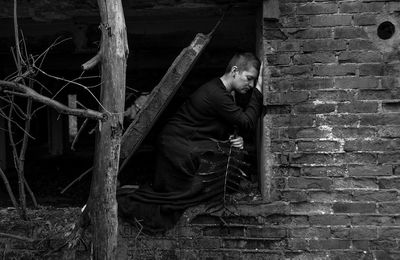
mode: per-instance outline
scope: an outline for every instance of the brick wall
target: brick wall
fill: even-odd
[[[269,0],[264,2],[263,41],[265,58],[268,63],[266,70],[271,77],[265,83],[267,94],[265,98],[266,112],[264,129],[270,139],[264,144],[264,153],[272,157],[266,168],[266,179],[272,182],[266,186],[269,200],[240,204],[236,210],[236,215],[224,219],[199,212],[191,217],[184,217],[179,225],[164,237],[139,238],[126,227],[121,229],[124,252],[133,258],[148,253],[159,259],[400,259],[399,239],[400,235],[400,205],[398,201],[400,182],[400,94],[399,90],[400,64],[400,33],[399,17],[400,5],[399,1],[369,0],[340,1],[330,0]],[[383,40],[378,37],[377,28],[383,21],[391,21],[397,30],[392,38]]]

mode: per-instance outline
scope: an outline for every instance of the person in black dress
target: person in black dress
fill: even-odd
[[[117,192],[119,215],[132,224],[141,219],[145,230],[152,232],[161,231],[171,228],[179,218],[185,208],[201,203],[212,200],[216,195],[221,193],[221,184],[204,182],[204,178],[196,173],[199,167],[201,155],[216,149],[216,140],[229,140],[232,146],[240,149],[244,148],[243,137],[233,134],[238,131],[243,133],[255,128],[262,108],[262,94],[261,90],[262,80],[260,69],[260,62],[252,53],[238,53],[233,56],[223,76],[212,80],[198,88],[171,118],[167,122],[158,137],[156,168],[154,183],[152,188],[147,187],[138,189],[120,188]],[[245,109],[238,106],[235,101],[234,92],[244,94],[252,90],[250,99]]]

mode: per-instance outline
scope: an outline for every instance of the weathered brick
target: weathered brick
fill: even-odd
[[[360,2],[342,2],[340,5],[340,13],[354,13],[373,12],[379,12],[383,10],[384,4],[385,3],[374,2],[370,3]]]
[[[268,64],[271,65],[288,65],[291,61],[290,56],[286,54],[269,54],[271,55],[267,55]]]
[[[288,129],[288,137],[293,139],[300,138],[320,138],[327,137],[330,135],[330,131],[322,128],[312,127],[292,127]]]
[[[337,138],[357,138],[368,137],[372,137],[376,135],[376,129],[371,127],[334,127],[332,130],[332,135]]]
[[[380,137],[387,138],[396,138],[400,137],[400,126],[388,126],[386,127],[382,127],[378,130],[378,134]],[[397,145],[400,144],[400,143],[396,142]]]
[[[372,260],[373,258],[373,253],[369,251],[359,251],[341,250],[332,250],[334,251],[330,251],[329,257],[332,259],[337,259],[356,260],[364,259],[367,260]]]
[[[358,15],[354,15],[354,24],[357,25],[362,26],[371,25],[375,25],[376,23],[376,14],[356,14]]]
[[[391,113],[396,112],[396,113],[400,112],[400,102],[392,102],[388,101],[390,102],[383,102],[382,105],[383,112],[389,112]]]
[[[306,27],[310,24],[310,20],[309,16],[304,16],[298,15],[294,17],[290,16],[286,17],[282,17],[281,22],[283,27],[288,27],[292,28],[293,27]]]
[[[293,86],[294,90],[311,90],[328,89],[333,88],[333,79],[323,79],[314,78],[310,79],[303,79],[295,81]]]
[[[352,16],[350,15],[345,15],[341,14],[339,15],[335,14],[333,15],[323,15],[311,16],[309,23],[314,27],[325,27],[340,26],[344,26],[351,25],[352,21]]]
[[[300,105],[295,105],[293,109],[293,112],[297,114],[321,114],[334,112],[336,108],[336,105],[334,104],[298,104]]]
[[[367,115],[363,115],[360,119],[360,125],[368,125],[372,126],[383,125],[400,125],[400,113],[396,113],[394,114],[379,114]]]
[[[325,126],[323,125],[332,126],[358,126],[359,120],[359,116],[355,114],[337,114],[333,115],[317,115],[316,120],[316,125],[319,126]]]
[[[323,240],[317,239],[319,240],[311,240],[309,241],[310,249],[320,249],[324,250],[337,249],[349,249],[351,246],[351,242],[350,240],[332,239],[327,240]]]
[[[319,238],[323,239],[324,238],[330,238],[330,229],[327,227],[295,227],[288,229],[288,236],[292,238],[297,238],[308,239]]]
[[[340,113],[376,113],[378,110],[378,103],[373,101],[364,101],[366,102],[358,101],[354,101],[352,102],[347,102],[339,103],[338,105],[337,112]]]
[[[341,78],[335,78],[335,85],[334,83],[335,88],[344,89],[374,89],[378,87],[378,79],[374,77],[345,77]]]
[[[263,238],[283,238],[287,236],[287,233],[286,228],[282,227],[248,227],[246,230],[246,237]]]
[[[400,203],[398,202],[389,202],[385,203],[379,203],[378,206],[378,212],[381,214],[400,214]],[[390,192],[395,192],[398,196],[397,191],[392,191]]]
[[[221,236],[228,237],[226,236],[233,237],[240,236],[244,236],[244,227],[234,227],[236,226],[230,227],[224,227],[217,226],[213,227],[204,227],[202,230],[203,235],[206,236],[216,236],[216,237]]]
[[[349,50],[378,50],[377,45],[376,47],[375,43],[370,40],[356,39],[354,39],[349,41]]]
[[[349,216],[341,215],[327,214],[323,214],[325,215],[313,215],[309,217],[310,225],[317,226],[330,226],[345,225],[349,225],[350,223],[350,218]]]
[[[392,175],[393,170],[391,165],[382,165],[378,166],[370,165],[364,165],[362,166],[349,166],[348,170],[349,174],[349,176],[377,176],[388,175]]]
[[[332,14],[337,12],[337,5],[333,3],[308,3],[300,5],[297,8],[297,14]]]
[[[289,188],[300,189],[318,189],[329,190],[332,183],[331,179],[329,178],[314,178],[294,177],[289,177],[288,180],[288,186]]]
[[[400,3],[398,2],[388,2],[386,6],[386,11],[389,13],[397,12],[400,11]]]
[[[266,106],[266,113],[269,114],[290,114],[291,112],[291,106],[289,105],[269,105],[265,104]]]
[[[277,41],[272,44],[272,47],[278,51],[281,52],[292,51],[290,52],[296,51],[296,52],[300,50],[300,43],[297,41]]]
[[[345,40],[335,40],[331,39],[333,40],[307,40],[303,42],[303,51],[306,52],[331,51],[335,51],[344,50],[346,49],[346,44]]]
[[[343,158],[343,161],[349,164],[370,164],[377,163],[378,161],[378,156],[376,153],[364,152],[355,152],[351,153],[347,153],[341,154]]]
[[[358,100],[381,100],[396,99],[400,99],[400,92],[396,90],[384,89],[373,89],[375,90],[370,89],[366,90],[367,89],[362,89],[364,90],[359,90]]]
[[[364,63],[377,62],[381,62],[382,60],[382,56],[383,55],[378,52],[372,51],[344,51],[346,52],[341,52],[338,56],[338,62],[341,63]],[[359,77],[358,80],[360,80]]]
[[[303,176],[312,176],[316,177],[331,176],[337,177],[339,176],[343,176],[347,174],[347,170],[345,166],[320,166],[308,167],[302,166],[300,171],[300,175]]]
[[[330,151],[335,152],[340,151],[341,147],[340,143],[339,142],[331,141],[298,141],[297,144],[297,151],[301,152],[308,151]]]
[[[326,38],[330,38],[331,36],[331,29],[329,28],[293,28],[289,29],[285,29],[286,33],[290,35],[290,38],[301,39],[311,39]]]
[[[336,65],[337,64],[333,65],[317,65],[314,67],[313,74],[315,76],[346,76],[355,75],[356,73],[356,65],[352,64]]]
[[[289,162],[293,164],[312,164],[310,163],[317,164],[324,164],[326,165],[333,164],[338,161],[337,160],[338,156],[336,154],[324,153],[326,154],[318,153],[294,153],[289,155]]]
[[[396,191],[354,191],[353,196],[353,200],[356,201],[374,201],[378,202],[387,201],[392,201],[397,200],[398,196],[398,192]]]
[[[400,140],[398,139],[375,139],[373,140],[349,140],[345,142],[344,149],[346,151],[379,151],[383,152],[388,151],[397,151],[400,144]]]
[[[372,190],[376,190],[381,186],[378,186],[377,181],[373,178],[334,178],[333,181],[332,187],[335,189],[340,190],[344,190],[349,189],[353,190],[354,189],[363,189]]]
[[[352,39],[356,38],[363,39],[368,39],[368,36],[364,29],[360,27],[338,27],[334,29],[334,38],[337,39]]]
[[[320,90],[318,91],[311,91],[310,94],[310,100],[316,100],[325,102],[328,101],[336,101],[340,102],[353,100],[354,98],[355,92],[350,90]]]
[[[297,203],[293,202],[289,205],[291,206],[290,211],[291,214],[297,214],[301,215],[310,214],[310,215],[317,214],[328,214],[332,211],[330,203],[310,202],[299,202]]]
[[[305,115],[274,115],[272,118],[272,124],[275,126],[288,126],[286,127],[295,126],[312,126],[314,122],[314,118],[313,116]]]
[[[388,63],[387,62],[384,66],[384,75],[388,75],[390,76],[395,75],[399,75],[400,73],[400,64],[397,59],[396,62]]]
[[[286,242],[285,240],[265,239],[250,239],[246,238],[248,239],[224,239],[223,242],[223,247],[225,248],[240,249],[259,249],[257,250],[264,249],[277,249],[281,247],[285,247],[286,246]]]
[[[379,178],[378,180],[379,188],[382,189],[398,189],[400,186],[400,178],[398,177],[392,177],[390,178]]]
[[[303,249],[308,248],[308,240],[306,240],[302,238],[292,238],[288,239],[288,249],[293,250],[305,250]]]
[[[293,82],[289,80],[285,80],[281,79],[273,80],[271,79],[269,83],[268,81],[268,85],[270,89],[270,91],[287,91],[291,89],[293,85]]]
[[[353,245],[354,248],[364,250],[392,250],[392,249],[397,247],[397,245],[396,241],[384,240],[362,240],[365,239],[361,237],[360,240],[354,240],[352,241]]]
[[[272,29],[270,29],[264,28],[263,35],[263,39],[266,40],[285,40],[288,38],[282,30],[278,28]]]
[[[311,72],[311,66],[309,65],[292,65],[294,66],[284,67],[273,67],[271,70],[271,76],[274,77],[280,77],[289,75],[296,76],[300,76],[309,75]]]
[[[368,227],[362,226],[364,227],[352,227],[350,230],[349,239],[353,240],[357,240],[361,239],[366,240],[371,239],[369,240],[376,239],[377,237],[377,228],[375,227]]]
[[[376,207],[375,203],[371,203],[351,202],[335,202],[332,207],[334,213],[358,213],[362,214],[369,213],[375,213],[376,211]]]
[[[291,152],[295,151],[295,145],[293,142],[285,141],[277,141],[273,140],[271,144],[271,151],[274,152]]]
[[[304,91],[288,91],[290,92],[276,93],[269,93],[266,98],[266,103],[269,104],[285,104],[298,103],[303,102],[308,100],[308,92]]]
[[[333,53],[321,52],[314,52],[316,53],[302,54],[298,54],[293,57],[293,60],[294,64],[304,65],[308,64],[321,63],[331,63],[336,61],[335,55]]]
[[[362,76],[381,76],[385,75],[385,69],[384,65],[380,64],[369,64],[365,63],[367,64],[361,64],[359,68],[359,75]]]
[[[336,191],[338,190],[330,192],[322,191],[309,191],[309,201],[314,202],[324,202],[328,203],[334,201],[349,201],[351,200],[351,196],[350,192],[346,191]]]
[[[394,225],[394,218],[389,216],[385,216],[375,215],[371,216],[365,215],[359,216],[361,215],[351,216],[351,224],[357,226],[367,225],[368,226],[383,226]]]
[[[304,191],[281,191],[281,200],[285,201],[294,202],[304,202],[308,200],[308,196],[306,192]]]
[[[399,164],[400,162],[400,153],[396,152],[387,152],[389,153],[379,154],[378,155],[378,163],[383,164],[394,164],[392,163]]]
[[[398,239],[400,236],[400,227],[379,227],[378,230],[378,237],[381,239]]]

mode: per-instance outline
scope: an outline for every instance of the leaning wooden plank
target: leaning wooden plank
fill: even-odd
[[[123,163],[120,168],[121,169],[124,167],[125,163],[133,154],[137,149],[151,129],[157,119],[166,107],[194,65],[198,58],[209,42],[212,37],[213,33],[222,20],[222,17],[210,34],[205,35],[203,34],[197,34],[195,38],[188,47],[185,48],[174,61],[164,76],[156,87],[152,91],[142,108],[127,129],[122,137],[120,157]]]

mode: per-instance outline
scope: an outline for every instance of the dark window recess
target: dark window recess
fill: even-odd
[[[393,35],[395,32],[395,28],[394,24],[389,21],[385,21],[378,26],[377,31],[378,37],[384,40],[390,39]]]

